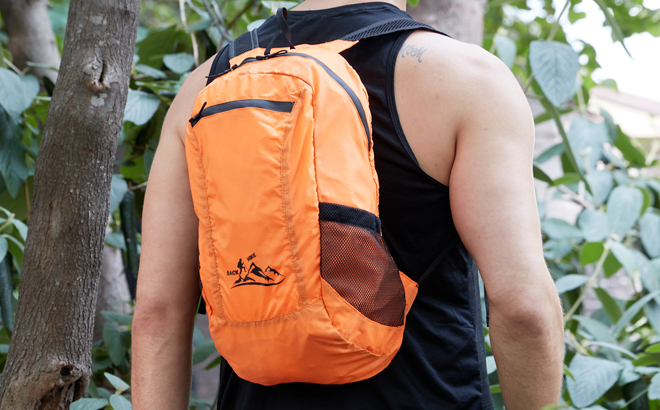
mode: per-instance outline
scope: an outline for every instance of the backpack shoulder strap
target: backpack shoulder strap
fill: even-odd
[[[217,76],[229,66],[229,61],[236,56],[259,47],[259,40],[257,30],[256,28],[241,35],[235,39],[229,42],[227,46],[217,53],[207,77],[207,85],[211,83]]]
[[[348,34],[340,39],[350,41],[358,41],[364,39],[383,35],[401,31],[406,31],[418,29],[423,29],[441,34],[450,37],[446,34],[428,25],[416,21],[410,18],[394,18],[377,22],[373,24]]]
[[[355,41],[401,31],[405,31],[419,29],[423,29],[441,34],[450,37],[446,34],[428,25],[416,21],[410,18],[394,18],[377,22],[353,32],[341,38],[342,40],[351,41]],[[259,47],[259,40],[256,28],[243,34],[228,44],[226,48],[226,52],[220,51],[216,56],[207,79],[207,85],[211,83],[224,70],[229,67],[229,61],[236,56]],[[278,12],[278,17],[282,14]]]

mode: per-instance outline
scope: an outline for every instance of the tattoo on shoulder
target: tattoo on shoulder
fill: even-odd
[[[419,63],[423,62],[422,61],[422,57],[423,53],[428,49],[421,46],[416,46],[412,44],[408,44],[401,47],[400,54],[401,58],[409,57],[416,58]]]

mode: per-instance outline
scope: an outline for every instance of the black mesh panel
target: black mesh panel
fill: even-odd
[[[320,219],[321,247],[321,276],[327,282],[350,304],[366,317],[378,323],[388,326],[400,326],[404,324],[405,302],[405,293],[398,269],[388,252],[381,236],[368,228],[329,220]],[[340,211],[353,210],[360,213],[365,211],[347,207]]]

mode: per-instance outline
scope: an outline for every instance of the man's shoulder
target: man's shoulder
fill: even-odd
[[[440,34],[423,30],[419,30],[410,35],[401,47],[396,68],[410,74],[410,80],[416,80],[426,84],[425,90],[431,91],[457,92],[461,94],[468,92],[481,90],[490,84],[505,80],[508,85],[517,84],[509,68],[498,58],[481,47],[473,44],[461,42]]]
[[[461,42],[439,34],[420,30],[410,35],[401,48],[396,66],[399,90],[403,87],[416,90],[423,105],[432,111],[439,108],[450,117],[456,119],[458,128],[461,122],[470,121],[472,117],[497,105],[518,104],[525,99],[519,83],[508,67],[497,57],[477,45]]]
[[[180,88],[167,114],[167,121],[174,125],[175,134],[183,141],[185,137],[186,130],[186,126],[190,117],[196,100],[199,93],[203,90],[206,85],[208,75],[213,61],[215,57],[215,55],[194,69],[187,77]]]

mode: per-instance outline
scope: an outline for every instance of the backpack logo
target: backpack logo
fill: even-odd
[[[283,275],[269,265],[265,270],[260,267],[253,261],[256,257],[256,253],[253,253],[246,258],[248,262],[244,262],[242,258],[240,258],[237,264],[237,269],[233,270],[227,271],[227,276],[239,276],[232,287],[233,288],[247,285],[270,286],[279,285],[285,278]],[[246,268],[245,264],[251,262],[251,264]]]

